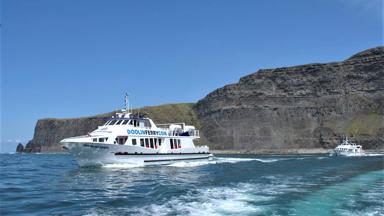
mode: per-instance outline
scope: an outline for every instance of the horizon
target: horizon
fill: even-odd
[[[235,3],[228,1],[199,1],[189,2],[165,1],[161,2],[119,1],[109,4],[105,1],[42,1],[36,2],[3,0],[1,7],[1,63],[1,117],[0,152],[14,151],[18,141],[24,143],[31,139],[37,120],[43,118],[73,118],[110,112],[123,106],[123,92],[128,92],[135,108],[176,103],[195,103],[216,89],[237,81],[242,77],[260,70],[316,63],[325,63],[342,61],[362,51],[383,45],[382,0],[372,1],[368,4],[363,1],[350,2],[345,0],[314,2],[299,1],[289,2],[267,1],[255,2],[243,0]]]

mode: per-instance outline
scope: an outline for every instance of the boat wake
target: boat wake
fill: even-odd
[[[272,197],[269,196],[253,194],[253,189],[256,185],[244,184],[240,184],[233,187],[216,187],[200,189],[197,190],[192,193],[188,193],[184,195],[174,197],[167,202],[159,204],[153,204],[149,205],[144,208],[136,208],[130,209],[132,215],[175,215],[178,213],[184,215],[238,215],[259,214],[265,212],[268,208],[261,205],[255,205],[256,203],[263,202],[270,200]]]
[[[120,169],[134,168],[143,167],[146,165],[139,163],[135,164],[131,163],[119,163],[117,164],[110,164],[102,165],[102,168]]]
[[[171,163],[166,165],[166,166],[171,167],[196,167],[200,166],[216,164],[229,163],[231,164],[243,162],[257,161],[263,163],[271,163],[283,160],[287,160],[286,159],[266,158],[267,159],[253,158],[241,158],[221,157],[215,157],[209,160],[191,161],[180,161]],[[119,169],[123,169],[136,168],[140,167],[149,166],[142,163],[135,164],[133,163],[118,163],[114,164],[106,164],[101,166],[102,168]],[[152,165],[150,166],[154,166],[156,165]]]
[[[363,156],[373,157],[380,156],[384,156],[384,153],[367,153]]]
[[[271,163],[276,162],[282,160],[286,160],[284,159],[268,159],[248,158],[239,158],[221,157],[215,157],[210,160],[206,161],[201,161],[181,162],[176,162],[168,165],[168,166],[175,167],[194,167],[212,164],[217,164],[228,163],[235,164],[233,163],[245,162],[256,161],[264,163]]]

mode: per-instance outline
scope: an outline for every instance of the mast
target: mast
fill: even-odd
[[[128,96],[129,96],[127,92],[125,94],[125,109],[128,114],[129,112],[129,100]]]

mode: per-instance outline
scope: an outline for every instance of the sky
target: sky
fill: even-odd
[[[313,63],[323,63],[343,60],[362,50],[383,45],[383,0],[293,0],[289,1],[275,0],[68,0],[1,0],[1,118],[0,151],[5,152],[13,151],[17,142],[25,143],[32,138],[36,121],[42,118],[62,118],[86,116],[108,112],[122,107],[124,91],[129,93],[133,107],[185,102],[196,102],[212,91],[227,84],[234,83],[241,77],[262,69]]]

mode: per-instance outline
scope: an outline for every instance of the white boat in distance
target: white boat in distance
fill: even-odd
[[[331,154],[331,156],[364,156],[365,154],[363,150],[361,145],[358,145],[354,143],[351,141],[346,137],[342,143],[335,148]]]
[[[112,164],[168,164],[177,161],[206,160],[213,156],[209,151],[208,146],[195,146],[192,140],[199,139],[199,131],[193,126],[182,123],[156,124],[149,118],[136,114],[130,113],[128,107],[128,96],[126,95],[125,100],[126,108],[122,110],[114,116],[106,121],[104,125],[100,126],[95,130],[86,135],[64,139],[60,142],[64,148],[74,157],[80,166],[90,166]]]

